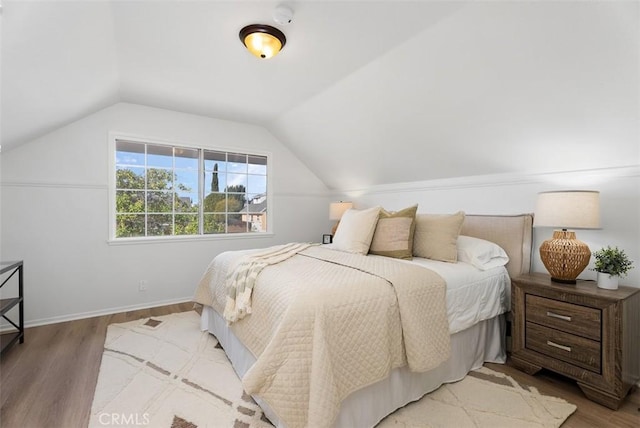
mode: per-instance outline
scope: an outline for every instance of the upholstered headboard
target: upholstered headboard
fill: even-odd
[[[530,272],[531,264],[533,214],[511,215],[467,215],[462,226],[461,234],[491,241],[501,246],[508,255],[510,260],[506,267],[511,278]]]

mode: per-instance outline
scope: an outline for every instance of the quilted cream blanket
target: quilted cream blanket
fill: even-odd
[[[243,318],[251,313],[252,291],[258,276],[265,267],[282,262],[310,246],[312,244],[304,243],[293,243],[269,248],[264,251],[245,256],[241,263],[228,273],[227,282],[227,296],[226,303],[223,315],[227,322],[231,323]]]
[[[428,371],[448,359],[450,351],[444,280],[436,273],[422,267],[405,264],[389,258],[365,256],[336,251],[314,245],[281,262],[265,267],[257,278],[253,290],[251,314],[231,324],[230,328],[257,359],[241,381],[246,391],[265,400],[287,427],[330,427],[339,411],[341,401],[352,392],[386,377],[391,369],[406,365],[413,371]],[[223,314],[227,296],[226,283],[228,274],[255,251],[223,252],[210,263],[196,290],[196,301],[214,308],[219,314]]]

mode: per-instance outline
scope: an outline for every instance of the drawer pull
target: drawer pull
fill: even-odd
[[[546,315],[550,317],[561,319],[567,321],[571,321],[571,317],[570,316],[566,316],[554,313],[554,312],[547,311]]]
[[[551,341],[546,341],[547,345],[560,349],[565,350],[563,351],[571,352],[571,347],[561,345]]]

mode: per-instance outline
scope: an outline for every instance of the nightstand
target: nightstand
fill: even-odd
[[[547,274],[535,273],[518,277],[512,280],[512,311],[513,315],[512,362],[518,368],[532,375],[542,368],[548,369],[574,379],[588,398],[612,409],[617,409],[629,390],[640,378],[640,288],[620,286],[618,290],[599,289],[593,281],[578,280],[576,284],[560,284],[552,282]]]

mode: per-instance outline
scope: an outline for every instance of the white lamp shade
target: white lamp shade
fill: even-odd
[[[329,218],[331,220],[340,220],[344,213],[349,209],[353,207],[353,202],[345,202],[339,201],[341,202],[334,202],[330,203],[330,207]]]
[[[599,191],[552,191],[550,192],[542,192],[538,194],[533,225],[539,227],[554,227],[568,229],[595,229],[600,227]]]

